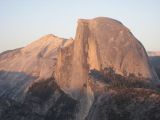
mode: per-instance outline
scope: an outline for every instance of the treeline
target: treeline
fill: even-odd
[[[110,85],[115,87],[130,88],[152,88],[152,86],[148,79],[143,77],[139,74],[138,77],[133,74],[126,75],[122,76],[122,75],[116,73],[113,68],[109,67],[110,68],[105,68],[104,70],[98,71],[94,69],[89,72],[90,76],[96,80],[105,82]]]

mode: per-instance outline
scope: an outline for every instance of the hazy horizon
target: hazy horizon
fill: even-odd
[[[26,0],[28,1],[20,0],[0,0],[0,46],[0,52],[17,48],[22,47],[47,34],[53,34],[60,37],[69,38],[71,37],[74,38],[77,24],[77,20],[80,18],[90,19],[101,16],[105,17],[109,17],[118,20],[123,23],[127,27],[128,27],[137,39],[143,44],[147,51],[160,51],[160,13],[159,15],[160,7],[160,0],[147,0],[149,1],[141,0],[142,1],[136,0],[132,1],[122,0],[119,3],[115,0],[75,0],[66,1],[58,0]]]

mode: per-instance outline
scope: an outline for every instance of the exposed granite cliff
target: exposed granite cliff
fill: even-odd
[[[123,119],[129,120],[145,118],[146,111],[141,110],[147,105],[151,107],[146,108],[149,111],[156,110],[156,113],[144,120],[159,119],[157,110],[158,108],[156,105],[160,100],[160,95],[155,85],[159,84],[159,79],[150,64],[145,50],[143,46],[123,24],[110,18],[99,17],[97,18],[88,20],[84,19],[79,20],[75,39],[63,39],[50,34],[41,38],[38,40],[23,48],[5,52],[0,54],[0,117],[4,120],[38,120],[36,119],[45,120],[99,120],[97,119],[108,120]],[[138,112],[136,111],[143,111],[135,117],[132,116]],[[140,100],[148,102],[142,105]],[[136,107],[140,105],[140,103],[142,108]],[[124,95],[124,99],[120,97]],[[131,100],[131,96],[133,96],[133,100]],[[145,95],[140,95],[141,92]]]

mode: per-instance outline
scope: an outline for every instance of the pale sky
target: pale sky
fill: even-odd
[[[144,46],[147,50],[160,51],[160,0],[0,0],[0,52],[11,49],[16,49],[14,48],[22,47],[43,36],[50,33],[60,37],[68,38],[73,37],[74,39],[77,23],[78,18],[92,18],[101,16],[108,17],[121,21],[124,25],[128,27],[135,36]]]

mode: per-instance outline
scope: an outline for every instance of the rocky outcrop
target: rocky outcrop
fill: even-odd
[[[88,54],[88,61],[90,68],[91,69],[102,70],[107,67],[111,67],[118,73],[124,75],[124,74],[128,75],[131,73],[135,74],[137,77],[140,73],[143,77],[147,78],[156,79],[151,70],[150,71],[150,66],[148,62],[148,58],[145,50],[141,43],[137,40],[127,28],[119,22],[112,19],[106,18],[95,18],[97,19],[89,20],[81,20],[80,22],[88,23],[88,27],[89,31],[88,36],[88,43],[89,47]],[[95,52],[92,51],[97,51]]]
[[[98,18],[88,20],[84,19],[79,20],[75,39],[63,39],[50,34],[45,36],[25,47],[18,49],[5,52],[0,54],[0,116],[3,120],[14,119],[18,120],[25,119],[29,119],[33,120],[37,119],[46,120],[52,120],[53,118],[56,120],[92,120],[99,119],[99,115],[104,117],[101,119],[116,119],[109,117],[111,112],[119,117],[126,118],[121,116],[124,113],[113,103],[110,104],[116,109],[109,111],[107,111],[108,106],[111,101],[119,102],[116,96],[119,95],[119,91],[122,91],[121,96],[125,95],[128,90],[133,89],[137,89],[130,92],[135,94],[133,101],[139,102],[139,92],[136,90],[140,88],[140,93],[143,89],[151,91],[149,93],[154,93],[155,86],[151,83],[157,84],[159,83],[159,79],[149,63],[147,53],[142,45],[123,24],[115,20],[108,18],[100,17]],[[126,107],[125,111],[132,113],[128,115],[132,120],[132,115],[141,109],[136,107],[139,103],[136,104],[125,104],[119,107]],[[128,105],[131,105],[135,111],[127,109]],[[132,101],[127,96],[125,101],[131,103]],[[154,100],[147,104],[152,106],[155,102]],[[160,95],[157,91],[155,94],[159,100]],[[145,99],[145,96],[140,96],[144,99]],[[158,108],[153,105],[155,109]],[[154,117],[158,116],[156,113]]]
[[[88,79],[88,75],[89,71],[95,69],[101,71],[105,69],[110,67],[114,69],[116,73],[126,76],[133,74],[138,77],[140,76],[146,78],[146,82],[150,82],[150,79],[157,83],[158,79],[157,76],[152,70],[148,60],[148,57],[144,48],[140,42],[136,39],[126,27],[119,22],[115,20],[108,18],[97,18],[90,20],[79,20],[78,25],[76,36],[74,43],[68,47],[66,47],[68,53],[60,53],[60,57],[58,59],[59,63],[57,65],[57,72],[54,73],[58,81],[61,81],[60,86],[68,92],[71,92],[74,97],[74,93],[76,90],[76,97],[78,91],[80,95],[80,92],[87,83]],[[60,73],[59,72],[61,68],[67,69]],[[63,84],[63,80],[67,80],[67,84]],[[66,62],[61,61],[63,56]],[[69,59],[65,59],[66,55]],[[69,70],[70,74],[66,74]],[[71,56],[67,55],[70,54],[71,52]]]
[[[91,89],[89,83],[89,73],[91,70],[104,71],[105,68],[111,68],[118,74],[124,76],[128,76],[133,73],[137,78],[142,77],[145,79],[141,79],[148,83],[152,81],[155,83],[159,82],[159,81],[156,75],[152,70],[148,60],[148,57],[144,48],[140,42],[136,39],[126,27],[119,22],[115,20],[108,18],[95,18],[97,19],[87,20],[82,19],[78,21],[78,25],[76,34],[75,41],[71,42],[67,47],[62,48],[57,60],[58,60],[56,67],[55,73],[55,77],[59,84],[62,89],[74,99],[82,101],[81,110],[84,112],[80,113],[81,118],[79,119],[84,119],[88,113],[91,106],[94,100],[94,93]],[[83,105],[86,104],[86,106]]]
[[[24,95],[28,88],[34,81],[42,79],[47,79],[52,77],[53,75],[54,70],[56,62],[57,54],[57,52],[61,45],[63,44],[64,40],[53,35],[50,34],[45,36],[25,47],[11,51],[5,52],[0,55],[0,96],[7,97],[9,97],[13,99],[23,99]]]

